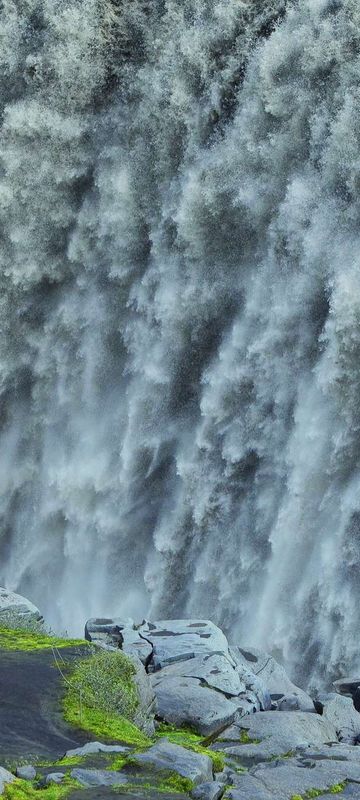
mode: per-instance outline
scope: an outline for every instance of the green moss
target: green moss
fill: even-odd
[[[43,633],[29,631],[25,629],[18,629],[4,628],[0,627],[0,648],[10,651],[29,651],[49,649],[53,647],[57,648],[61,648],[77,646],[88,647],[88,643],[84,640],[60,638]]]
[[[223,771],[225,764],[225,757],[223,753],[218,751],[213,751],[209,749],[202,744],[204,738],[189,728],[179,728],[163,723],[157,729],[156,737],[161,738],[165,737],[171,742],[182,746],[193,751],[210,757],[213,763],[213,768],[215,772],[219,772]]]
[[[246,729],[242,729],[240,733],[240,740],[241,744],[258,744],[262,741],[258,739],[252,739],[249,735],[248,731]]]
[[[70,793],[73,789],[80,788],[81,785],[78,782],[65,777],[64,782],[58,786],[54,784],[42,789],[35,788],[33,784],[27,781],[17,779],[12,783],[6,785],[2,796],[3,800],[64,800]]]
[[[131,722],[118,714],[111,714],[100,709],[91,708],[83,704],[80,718],[80,710],[79,695],[72,690],[69,690],[63,702],[63,708],[64,716],[67,722],[76,727],[91,733],[98,737],[106,740],[115,741],[131,745],[146,746],[151,744],[151,741]]]
[[[330,787],[325,788],[321,789],[311,789],[307,791],[304,795],[293,795],[291,800],[310,800],[313,798],[321,797],[322,795],[330,793],[333,794],[338,794],[344,791],[346,787],[346,782],[335,784]]]

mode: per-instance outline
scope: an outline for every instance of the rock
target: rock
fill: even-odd
[[[154,715],[157,708],[157,702],[153,687],[149,676],[146,672],[143,664],[136,655],[131,657],[136,669],[136,673],[134,676],[134,681],[136,685],[139,699],[139,705],[134,718],[134,724],[143,730],[148,736],[152,736],[155,732],[154,721]]]
[[[322,790],[324,793],[333,786],[347,780],[360,781],[360,763],[332,760],[313,762],[309,760],[295,759],[290,759],[259,765],[251,770],[251,776],[258,780],[261,786],[271,793],[278,800],[289,800],[295,795],[303,796],[312,790]],[[237,777],[237,785],[241,785],[241,776]]]
[[[330,721],[336,729],[338,740],[354,745],[360,735],[360,713],[355,709],[351,698],[338,695],[336,695],[328,701],[324,700],[323,705],[323,711],[322,718]]]
[[[12,592],[4,588],[0,588],[0,624],[11,624],[12,628],[16,623],[16,619],[23,623],[42,625],[44,621],[39,609],[32,603],[21,595]]]
[[[139,658],[144,665],[147,666],[152,656],[153,650],[152,645],[144,638],[140,635],[139,631],[133,628],[127,627],[122,630],[123,641],[121,647],[121,648],[127,655]]]
[[[76,756],[82,757],[87,755],[101,752],[106,753],[125,753],[129,752],[129,748],[123,746],[117,745],[108,745],[98,742],[89,742],[81,747],[75,748],[67,751],[65,755],[67,758],[78,757]]]
[[[151,764],[160,770],[163,769],[174,771],[183,777],[190,779],[196,785],[212,781],[212,761],[207,755],[199,754],[172,743],[165,739],[162,739],[148,750],[142,753],[136,753],[133,758],[138,764]]]
[[[4,768],[0,767],[0,796],[4,791],[4,787],[5,789],[6,784],[13,782],[15,779],[15,775],[14,775]]]
[[[273,711],[257,713],[250,717],[246,717],[221,733],[216,742],[212,745],[212,749],[224,751],[229,758],[239,761],[242,765],[250,767],[263,762],[270,761],[276,756],[285,755],[299,747],[320,744],[327,742],[336,741],[336,730],[331,722],[318,715],[305,712]],[[243,743],[244,732],[249,739],[249,743]]]
[[[209,688],[213,688],[227,695],[236,696],[246,692],[246,685],[242,682],[238,673],[234,667],[226,657],[222,654],[212,652],[197,656],[185,662],[177,662],[161,669],[153,675],[153,686],[156,688],[162,680],[171,678],[186,677],[190,677],[198,679]]]
[[[119,648],[121,646],[123,639],[121,632],[129,623],[126,621],[119,618],[109,619],[111,618],[90,618],[85,625],[85,639],[94,643],[110,645],[115,648]]]
[[[204,736],[210,735],[219,731],[234,720],[237,709],[237,705],[222,694],[202,686],[200,680],[187,677],[173,678],[160,679],[154,687],[157,698],[157,714],[161,719],[179,726],[188,725]]]
[[[36,775],[36,769],[31,765],[25,765],[17,767],[16,772],[16,776],[21,779],[26,780],[31,780],[35,779]]]
[[[213,652],[229,655],[229,649],[226,637],[218,627],[208,620],[164,620],[153,623],[145,622],[138,628],[139,634],[151,644],[153,651],[150,667],[154,670],[160,669],[171,663],[178,661],[183,661],[193,658],[197,655],[206,654]]]
[[[274,795],[269,792],[262,784],[248,773],[244,773],[236,782],[236,783],[227,790],[226,797],[230,800],[279,800],[279,798],[274,798]]]
[[[238,668],[242,666],[249,670],[257,676],[261,674],[261,682],[265,685],[273,700],[279,700],[283,697],[289,695],[297,695],[299,702],[299,707],[301,711],[315,711],[313,701],[309,695],[300,688],[293,684],[287,675],[284,668],[269,654],[253,648],[242,648],[233,646],[230,649],[231,654],[237,662]]]
[[[54,772],[56,773],[49,773],[46,777],[45,782],[47,785],[52,784],[60,784],[64,780],[65,774],[63,773],[58,773]]]
[[[81,785],[86,787],[97,786],[110,786],[123,784],[127,783],[127,778],[122,774],[118,772],[98,769],[88,769],[76,768],[71,771],[71,777],[78,781]]]
[[[195,800],[220,800],[224,793],[224,784],[216,782],[208,782],[199,785],[195,788],[191,794],[191,797]]]
[[[88,620],[85,626],[85,638],[99,645],[116,649],[121,648],[127,655],[136,657],[146,666],[152,655],[152,646],[139,632],[135,627],[132,620],[124,620],[120,618],[94,618]]]
[[[286,695],[278,701],[277,705],[278,711],[296,711],[300,710],[300,704],[298,696],[293,694],[294,695]]]

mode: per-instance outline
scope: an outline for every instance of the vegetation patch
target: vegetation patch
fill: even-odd
[[[36,788],[32,782],[17,779],[12,783],[6,785],[2,797],[3,800],[65,800],[73,789],[81,788],[81,784],[71,779],[66,776],[62,784],[57,785],[53,784],[43,788]]]
[[[344,791],[346,787],[347,783],[343,782],[341,783],[335,784],[330,787],[323,789],[311,789],[307,791],[304,795],[293,795],[291,800],[310,800],[313,798],[321,797],[321,795],[328,794],[338,794]]]
[[[243,744],[260,744],[261,740],[260,739],[252,738],[250,737],[248,732],[247,729],[242,729],[240,732],[240,743]]]
[[[87,648],[89,645],[85,640],[60,638],[46,633],[29,631],[24,628],[8,628],[0,627],[0,648],[9,651],[32,651],[56,648],[58,649],[79,646]]]
[[[209,756],[213,763],[213,768],[215,772],[222,772],[225,766],[225,756],[223,752],[213,751],[202,744],[203,740],[201,736],[189,728],[177,728],[165,723],[159,725],[156,734],[157,739],[165,737],[171,742],[198,753]]]
[[[138,746],[146,746],[152,743],[132,722],[139,704],[137,689],[134,680],[136,670],[132,660],[120,651],[111,651],[101,650],[88,658],[77,661],[70,675],[68,689],[63,704],[65,719],[71,724],[105,739]]]

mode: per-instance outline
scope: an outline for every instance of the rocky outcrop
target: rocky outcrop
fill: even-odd
[[[29,627],[42,625],[44,621],[39,609],[27,599],[20,595],[0,587],[0,627],[22,627],[25,625]]]
[[[116,619],[92,619],[87,622],[85,632],[86,638],[102,646],[120,648],[130,656],[139,656],[149,675],[156,699],[156,713],[160,719],[179,726],[187,725],[206,736],[214,734],[226,727],[234,720],[260,710],[271,709],[271,698],[266,684],[251,668],[252,662],[247,661],[238,648],[230,648],[223,632],[209,620],[165,620],[153,622],[145,621],[139,626]],[[283,679],[284,688],[297,688]]]

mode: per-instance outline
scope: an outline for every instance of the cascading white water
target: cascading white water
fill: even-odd
[[[1,136],[0,140],[1,304],[0,584],[24,593],[41,606],[52,626],[78,632],[89,615],[201,615],[221,624],[234,640],[278,651],[303,685],[360,665],[359,625],[360,499],[360,12],[358,0],[131,0],[3,0],[1,7]]]

